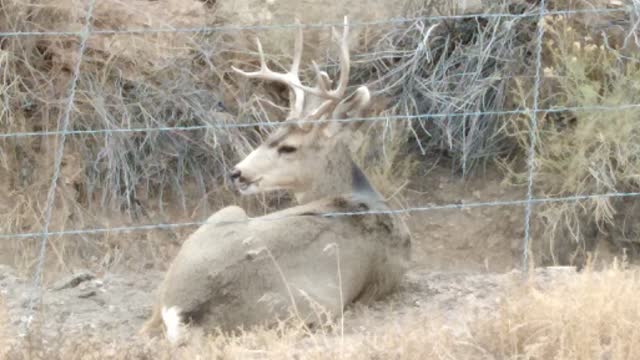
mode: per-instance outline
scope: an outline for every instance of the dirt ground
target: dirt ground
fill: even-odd
[[[504,273],[483,273],[421,270],[415,269],[408,273],[400,289],[390,297],[371,306],[351,306],[345,314],[345,333],[353,337],[382,331],[389,326],[402,326],[403,322],[409,323],[416,314],[427,314],[455,331],[464,331],[467,320],[479,316],[490,316],[512,285],[522,282],[525,278],[521,272],[516,270]],[[38,314],[48,320],[42,323],[34,322],[33,327],[37,332],[33,335],[53,344],[61,333],[66,338],[93,335],[107,341],[127,342],[135,340],[135,334],[151,310],[151,295],[163,272],[154,271],[146,274],[126,273],[114,273],[82,282],[78,286],[61,289],[48,288],[42,302],[36,307]],[[0,267],[2,274],[0,281],[0,290],[8,302],[10,326],[17,342],[24,338],[23,321],[27,315],[28,294],[33,291],[30,284],[18,278],[7,267]],[[553,280],[575,271],[568,268],[537,269],[534,275],[535,283],[548,285]]]
[[[455,328],[463,328],[465,314],[491,310],[499,300],[503,288],[522,277],[513,269],[519,266],[523,229],[523,209],[519,207],[483,207],[465,210],[445,210],[414,212],[406,218],[414,240],[413,267],[398,292],[369,308],[351,307],[346,315],[347,332],[372,331],[392,321],[398,321],[417,312],[434,314]],[[124,341],[129,340],[150,313],[154,290],[163,277],[163,269],[149,269],[142,271],[115,269],[107,271],[89,268],[76,270],[74,274],[62,274],[46,287],[41,303],[36,304],[36,315],[33,326],[45,340],[54,341],[58,333],[70,336],[95,333],[103,337]],[[501,185],[497,174],[489,172],[470,181],[454,180],[448,169],[436,168],[423,178],[416,181],[419,187],[407,193],[407,206],[419,206],[466,202],[484,202],[522,198],[522,191]],[[20,276],[10,266],[2,265],[0,269],[0,292],[9,311],[10,327],[17,340],[24,336],[24,323],[28,315],[29,299],[35,292],[31,280]]]

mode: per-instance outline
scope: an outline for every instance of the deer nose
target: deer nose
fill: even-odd
[[[241,171],[238,169],[236,169],[234,168],[231,173],[230,176],[230,177],[232,180],[236,180],[241,179]]]

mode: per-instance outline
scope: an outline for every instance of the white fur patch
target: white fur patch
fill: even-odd
[[[165,325],[167,337],[172,344],[176,344],[180,338],[183,326],[179,308],[175,306],[169,308],[163,307],[161,313],[164,325]]]

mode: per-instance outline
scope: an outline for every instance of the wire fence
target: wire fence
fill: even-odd
[[[37,265],[33,279],[33,283],[34,287],[39,293],[29,299],[28,308],[29,313],[33,313],[36,302],[41,296],[44,288],[42,283],[47,244],[50,236],[49,231],[56,194],[57,183],[61,173],[61,167],[64,151],[66,137],[63,133],[58,139],[56,145],[54,163],[54,170],[47,196],[44,213],[44,224]],[[58,124],[60,131],[64,133],[67,129],[69,125],[70,116],[74,101],[76,92],[76,87],[80,74],[80,69],[88,38],[91,25],[91,18],[96,0],[89,0],[88,10],[85,20],[83,32],[80,33],[80,43],[78,59],[73,69],[73,73],[66,105],[62,116]],[[31,315],[27,321],[26,325],[29,326],[31,321]]]
[[[532,112],[529,116],[530,122],[528,159],[527,160],[528,173],[527,186],[527,201],[525,205],[524,236],[522,265],[526,270],[528,267],[528,257],[529,252],[531,215],[532,211],[533,187],[535,168],[535,150],[537,141],[538,125],[537,121],[542,68],[542,45],[544,32],[544,28],[543,24],[545,7],[545,0],[541,0],[536,35],[535,66],[535,75],[533,95],[533,103]]]
[[[306,122],[302,121],[281,122],[277,121],[221,124],[206,124],[191,126],[87,129],[83,130],[69,129],[69,120],[75,99],[76,89],[87,41],[91,36],[126,35],[149,33],[182,32],[192,33],[282,29],[302,28],[323,28],[344,25],[340,23],[302,24],[284,24],[253,26],[225,26],[198,28],[127,29],[123,30],[92,29],[92,14],[96,0],[89,0],[82,31],[52,31],[0,32],[0,37],[39,36],[72,36],[80,39],[79,55],[73,71],[64,110],[55,131],[19,132],[0,132],[0,139],[53,136],[57,137],[54,156],[53,175],[48,189],[43,218],[43,230],[38,232],[0,234],[0,239],[41,238],[36,268],[33,278],[33,286],[36,292],[29,298],[28,311],[33,314],[35,303],[41,298],[43,289],[42,281],[48,241],[50,237],[166,229],[204,225],[208,222],[159,223],[117,227],[77,229],[49,231],[55,201],[57,184],[61,173],[61,165],[67,136],[82,135],[105,135],[117,133],[143,132],[188,131],[216,128],[236,128],[262,126],[287,126]],[[546,16],[561,15],[601,14],[634,11],[633,7],[613,8],[600,8],[576,10],[547,10],[545,0],[540,0],[537,12],[520,14],[500,13],[455,15],[451,16],[428,16],[416,18],[400,18],[375,21],[350,23],[350,27],[399,24],[420,20],[431,21],[498,17],[503,18],[537,18],[535,41],[535,70],[532,108],[511,110],[450,113],[427,113],[411,115],[379,116],[375,117],[320,120],[324,122],[387,121],[417,120],[494,115],[526,115],[530,118],[529,147],[527,157],[527,190],[525,199],[502,201],[480,202],[411,207],[382,211],[342,212],[325,213],[320,215],[331,217],[376,214],[397,214],[454,209],[505,206],[523,206],[525,210],[522,265],[526,270],[528,266],[531,232],[531,221],[533,206],[546,203],[583,201],[607,198],[638,197],[640,192],[619,192],[549,198],[534,198],[534,181],[536,169],[535,152],[537,142],[538,116],[553,112],[602,111],[613,111],[640,108],[640,104],[629,104],[617,106],[596,105],[592,106],[540,108],[539,99],[542,76],[542,54],[544,31],[543,21]],[[242,221],[266,220],[259,217]],[[29,326],[31,317],[24,323]]]
[[[574,15],[599,14],[624,13],[629,12],[630,8],[593,8],[591,9],[543,10],[537,13],[525,13],[521,14],[505,13],[486,13],[451,15],[437,15],[406,18],[398,18],[372,21],[350,22],[349,27],[360,27],[395,24],[403,24],[418,21],[458,20],[484,18],[496,18],[519,19],[559,15],[569,16]],[[325,22],[313,24],[299,24],[295,23],[241,26],[223,26],[188,28],[169,27],[165,28],[115,29],[97,29],[89,30],[91,35],[122,35],[164,33],[196,33],[219,32],[258,31],[272,30],[295,29],[300,28],[307,29],[337,27],[343,26],[343,22]],[[0,36],[5,37],[32,36],[82,36],[83,31],[9,31],[7,32],[0,32]]]

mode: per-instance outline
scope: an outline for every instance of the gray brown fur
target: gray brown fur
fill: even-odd
[[[367,215],[328,217],[320,215],[327,212],[360,212],[364,208],[381,210],[379,202],[367,203],[347,195],[313,202],[242,223],[237,223],[247,217],[240,207],[225,208],[210,218],[211,224],[204,225],[187,239],[173,262],[161,287],[160,301],[164,307],[178,306],[194,324],[210,331],[217,329],[228,331],[259,325],[268,325],[291,316],[292,309],[297,309],[298,314],[306,323],[313,323],[319,319],[307,296],[334,316],[341,312],[341,303],[347,305],[357,300],[366,302],[378,299],[392,291],[399,282],[404,273],[410,246],[409,236],[391,215]],[[340,255],[343,298],[340,302],[335,251],[324,251],[334,243]],[[284,278],[279,274],[278,266],[284,274]],[[292,308],[291,295],[296,300]]]

